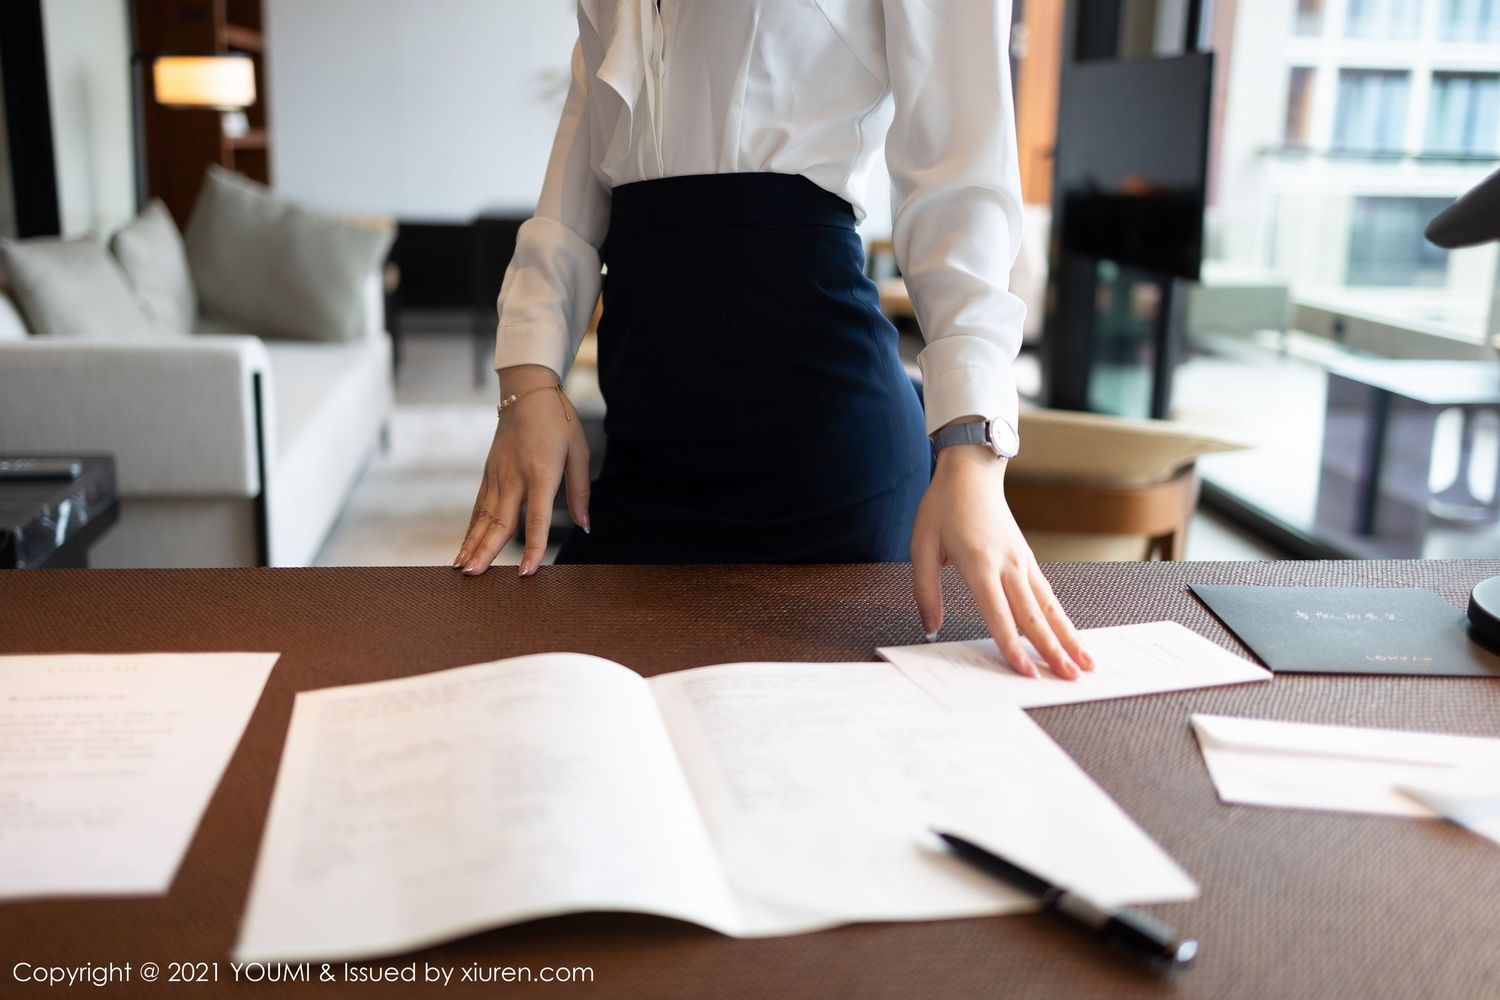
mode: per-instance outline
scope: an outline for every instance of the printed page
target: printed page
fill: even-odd
[[[0,656],[0,899],[77,894],[165,894],[257,702],[278,653],[193,653],[171,654]]]
[[[617,663],[577,654],[541,654],[396,680],[300,694],[296,703],[236,956],[247,961],[357,959],[402,951],[489,927],[559,913],[590,910],[648,911],[714,926],[730,922],[730,899],[699,816],[644,680]]]
[[[1271,680],[1272,673],[1230,652],[1176,622],[1162,621],[1081,631],[1084,643],[1096,660],[1096,668],[1071,681],[1058,678],[1042,667],[1039,678],[1022,677],[1009,667],[992,639],[879,648],[876,652],[947,707],[958,709],[995,698],[1025,708],[1094,701],[1197,688]],[[1029,653],[1040,663],[1034,647],[1022,639]]]
[[[985,713],[950,711],[886,663],[796,664],[752,663],[710,667],[658,676],[649,681],[685,769],[741,913],[737,933],[749,936],[795,932],[855,921],[945,918],[1029,909],[1031,901],[961,865],[933,846],[930,827],[958,833],[1104,903],[1175,901],[1196,895],[1195,883],[1019,709],[997,702]]]

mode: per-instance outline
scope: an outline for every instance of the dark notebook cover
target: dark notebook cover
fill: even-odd
[[[1466,615],[1430,590],[1410,588],[1279,587],[1190,584],[1192,590],[1273,672],[1450,676],[1500,676],[1500,657],[1470,640]]]

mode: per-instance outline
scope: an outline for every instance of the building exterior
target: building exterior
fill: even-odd
[[[1265,269],[1288,280],[1301,317],[1310,310],[1363,316],[1432,336],[1483,341],[1498,271],[1495,246],[1446,253],[1427,244],[1421,234],[1427,220],[1500,164],[1500,0],[1240,0],[1220,5],[1218,16],[1232,21],[1216,34],[1230,44],[1220,51],[1223,98],[1217,118],[1208,246],[1210,258],[1236,267]]]

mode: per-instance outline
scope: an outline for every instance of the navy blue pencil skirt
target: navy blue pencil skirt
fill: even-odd
[[[618,186],[613,190],[599,339],[599,378],[606,406],[604,460],[590,498],[591,535],[574,528],[559,552],[558,563],[904,562],[917,506],[931,475],[931,453],[919,399],[898,358],[896,330],[880,311],[877,290],[863,270],[864,254],[850,204],[797,174],[739,173],[677,177]]]

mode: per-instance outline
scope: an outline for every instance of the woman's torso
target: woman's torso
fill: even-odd
[[[586,120],[591,132],[592,166],[609,187],[669,176],[758,171],[801,175],[850,202],[861,219],[866,178],[889,125],[891,113],[881,0],[659,0],[615,0],[580,0],[580,45],[590,83]]]

